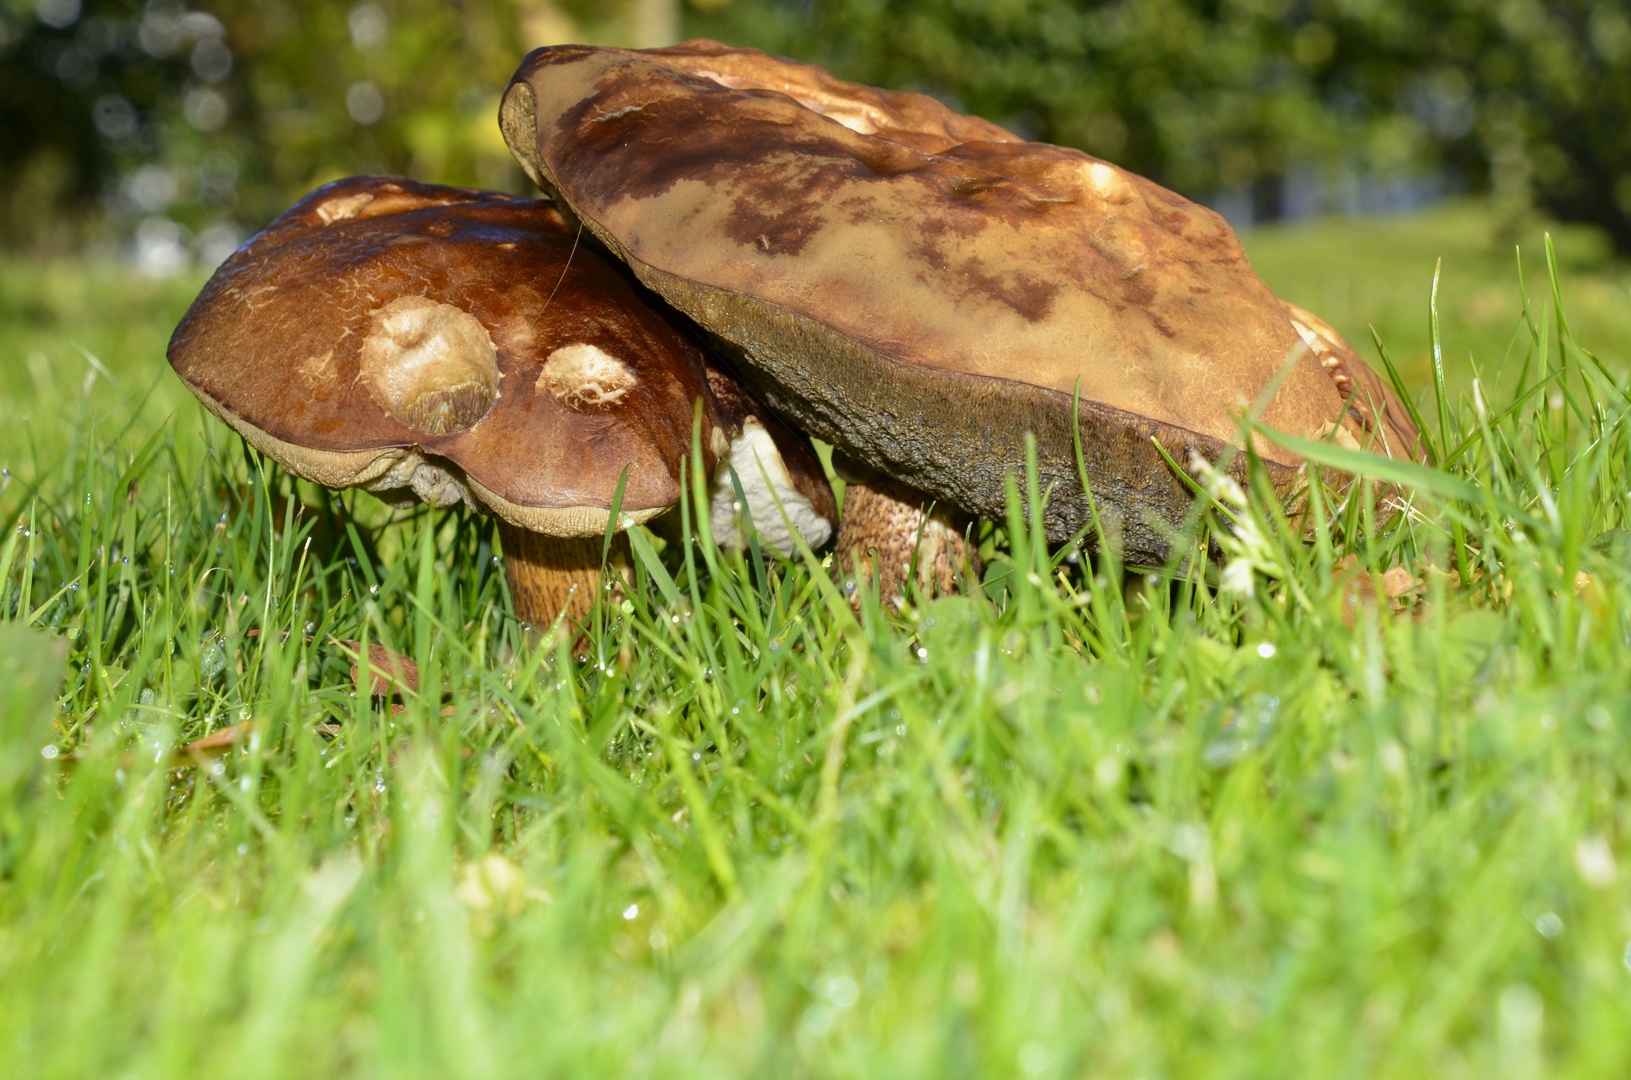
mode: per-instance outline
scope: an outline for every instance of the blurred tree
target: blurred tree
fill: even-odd
[[[1450,176],[1462,187],[1490,192],[1504,219],[1515,224],[1535,201],[1563,217],[1598,224],[1628,253],[1631,249],[1631,0],[688,0],[533,0],[189,0],[33,0],[0,0],[0,241],[65,247],[95,235],[134,235],[156,271],[188,258],[188,246],[212,259],[318,182],[357,171],[402,172],[423,179],[525,190],[493,123],[500,91],[527,48],[564,41],[653,46],[697,33],[814,61],[860,82],[924,90],[1031,137],[1082,147],[1196,196],[1249,195],[1259,216],[1275,216],[1311,184],[1330,190],[1357,177]]]
[[[8,148],[0,162],[0,237],[10,245],[61,246],[122,227],[134,232],[137,258],[157,273],[176,268],[192,255],[215,261],[309,188],[339,176],[362,172],[402,173],[421,179],[522,191],[527,183],[503,144],[495,119],[500,94],[525,51],[542,44],[584,40],[626,45],[665,45],[678,37],[677,0],[630,0],[553,4],[543,0],[359,0],[348,5],[321,0],[202,0],[200,11],[174,0],[0,0],[0,137]]]

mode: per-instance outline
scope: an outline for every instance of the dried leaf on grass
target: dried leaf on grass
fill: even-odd
[[[371,696],[382,697],[389,696],[398,688],[417,693],[419,686],[419,673],[415,662],[380,645],[371,643],[368,647]],[[340,643],[357,654],[362,648],[361,642],[354,640],[345,640]],[[356,682],[359,676],[359,665],[354,662],[351,668],[351,679]]]
[[[249,738],[252,732],[253,725],[251,721],[246,721],[217,731],[193,741],[176,752],[176,765],[192,764],[196,761],[219,757],[231,750],[236,744]]]
[[[415,662],[376,643],[369,643],[370,695],[380,697],[390,696],[399,688],[416,693],[419,686],[419,673]],[[363,644],[356,639],[329,640],[349,650],[352,656],[359,656]],[[358,682],[359,664],[353,663],[349,672],[353,683]],[[262,633],[258,630],[249,630],[245,636],[256,637]],[[285,639],[291,635],[285,631],[282,635]]]
[[[1355,555],[1349,554],[1339,562],[1335,572],[1336,579],[1341,583],[1342,599],[1341,613],[1344,624],[1350,629],[1354,627],[1358,609],[1361,604],[1374,608],[1385,600],[1389,613],[1398,614],[1409,608],[1423,582],[1402,566],[1394,566],[1383,572],[1366,571]]]

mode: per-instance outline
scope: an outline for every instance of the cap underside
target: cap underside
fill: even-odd
[[[241,418],[194,387],[195,396],[248,443],[300,478],[334,489],[357,487],[383,494],[403,486],[387,481],[391,474],[423,457],[415,447],[385,447],[363,451],[343,452],[315,449],[280,440]],[[554,507],[529,506],[513,503],[452,466],[452,480],[465,489],[465,501],[484,506],[514,526],[557,537],[583,537],[604,535],[610,516],[609,507],[591,505]],[[671,508],[667,505],[635,509],[621,508],[622,524],[643,524]]]

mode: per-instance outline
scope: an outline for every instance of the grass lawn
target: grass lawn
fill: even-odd
[[[1373,327],[1412,386],[1426,388],[1431,380],[1426,306],[1438,260],[1443,259],[1440,292],[1442,340],[1451,390],[1470,388],[1471,358],[1485,371],[1497,367],[1510,348],[1512,361],[1521,362],[1529,334],[1518,334],[1521,312],[1517,245],[1498,239],[1483,204],[1476,202],[1452,202],[1425,214],[1361,219],[1332,218],[1305,224],[1258,226],[1241,237],[1255,269],[1274,292],[1323,316],[1374,362]],[[1539,307],[1549,296],[1543,237],[1550,232],[1566,290],[1567,312],[1573,334],[1617,370],[1631,370],[1631,265],[1615,260],[1602,234],[1586,228],[1536,222],[1521,235],[1523,275],[1531,303]]]
[[[1515,277],[1473,205],[1417,218],[1255,231],[1246,245],[1268,282],[1357,337],[1372,322],[1414,385],[1429,387],[1427,293],[1439,255],[1447,432],[1430,389],[1420,399],[1435,439],[1460,451],[1444,470],[1393,468],[1411,508],[1381,525],[1359,487],[1302,542],[1275,523],[1276,506],[1219,487],[1201,533],[1219,537],[1231,562],[1144,580],[1035,544],[1019,507],[985,537],[993,568],[982,594],[853,618],[815,557],[767,567],[701,543],[650,546],[627,602],[602,612],[588,664],[516,628],[483,519],[448,511],[391,512],[367,495],[327,496],[248,453],[168,375],[162,344],[199,281],[155,285],[91,266],[0,263],[0,909],[0,1075],[21,1077],[390,1076],[1605,1077],[1631,1058],[1631,399],[1612,375],[1631,366],[1629,274],[1572,231],[1558,237],[1569,333],[1560,333],[1540,247],[1524,259],[1535,333],[1524,324]],[[416,663],[418,685],[378,696],[352,662],[372,642]]]

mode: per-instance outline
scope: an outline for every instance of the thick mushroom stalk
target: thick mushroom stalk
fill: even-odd
[[[617,530],[658,517],[676,504],[700,409],[703,468],[713,470],[764,412],[670,318],[640,297],[622,274],[587,249],[548,204],[391,178],[359,177],[334,183],[309,194],[221,266],[177,327],[168,353],[188,389],[254,446],[297,475],[332,488],[359,486],[394,504],[466,505],[499,518],[507,576],[518,617],[534,627],[584,622],[600,589],[604,540],[619,493]],[[802,437],[786,434],[772,474],[826,484],[797,459]],[[626,540],[613,544],[613,564],[627,565]]]
[[[840,579],[852,607],[859,609],[865,590],[874,580],[884,609],[898,612],[905,602],[908,582],[915,577],[916,587],[924,598],[957,592],[960,583],[978,583],[981,569],[978,555],[968,538],[974,520],[899,482],[877,474],[846,468],[843,512],[834,554]]]
[[[603,537],[563,538],[544,535],[501,522],[499,528],[505,572],[517,619],[524,624],[538,628],[550,626],[557,618],[581,626],[586,625],[602,582]],[[621,532],[614,539],[608,565],[614,570],[629,564],[627,537]]]

